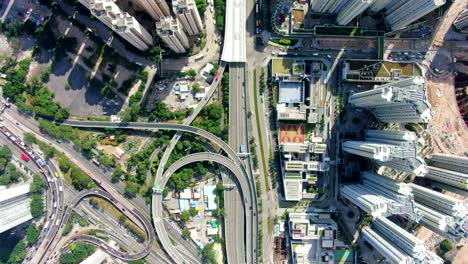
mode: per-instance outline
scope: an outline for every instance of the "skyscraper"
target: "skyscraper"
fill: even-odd
[[[465,10],[461,13],[460,14],[457,18],[454,23],[454,25],[458,30],[462,30],[467,27],[468,27],[468,8],[465,7]]]
[[[433,154],[430,160],[430,166],[428,167],[429,171],[425,177],[430,179],[436,181],[452,186],[465,190],[468,190],[468,158],[453,155],[441,154]]]
[[[393,30],[398,30],[402,29],[410,24],[415,21],[426,15],[445,4],[446,0],[415,0],[411,1],[399,1],[396,5],[402,5],[397,8],[390,11],[386,17],[387,22]]]
[[[152,44],[153,40],[152,36],[141,26],[135,18],[127,13],[120,13],[116,18],[112,20],[113,27],[111,28],[123,38],[125,39],[134,46],[141,50],[145,50],[149,48]]]
[[[312,3],[312,9],[317,12],[324,13],[336,13],[340,11],[342,7],[350,1],[351,0],[314,0]]]
[[[355,107],[366,108],[373,112],[378,119],[383,122],[406,123],[412,122],[417,123],[427,123],[432,119],[431,108],[426,95],[426,85],[424,77],[417,77],[409,78],[381,85],[377,85],[371,90],[352,94],[349,99],[349,103]]]
[[[394,223],[387,219],[383,217],[376,217],[373,222],[372,226],[372,230],[376,231],[376,234],[380,235],[383,239],[402,250],[406,254],[420,263],[441,264],[445,262],[439,257],[426,248],[423,242]]]
[[[176,16],[182,24],[186,33],[192,36],[196,35],[203,31],[203,27],[201,19],[197,8],[195,4],[194,0],[172,0],[172,7],[174,12]]]
[[[377,12],[381,10],[387,6],[392,0],[376,0],[378,1],[374,1],[374,2],[370,7],[369,9],[373,12]]]
[[[410,184],[413,191],[415,201],[423,205],[434,209],[447,215],[460,218],[465,218],[468,212],[468,208],[466,206],[463,201],[427,188],[414,184]]]
[[[384,257],[389,263],[406,264],[414,263],[414,259],[407,254],[389,241],[388,241],[379,234],[372,229],[368,227],[364,227],[361,234],[365,241],[366,241]]]
[[[86,7],[90,9],[91,13],[108,27],[114,31],[131,44],[141,50],[146,50],[151,46],[153,42],[151,34],[145,29],[141,25],[136,19],[127,13],[122,11],[115,3],[113,0],[79,0]]]
[[[403,183],[397,182],[387,177],[370,172],[361,172],[361,183],[344,185],[341,188],[341,195],[358,206],[364,211],[373,216],[387,216],[395,214],[405,215],[407,217],[415,221],[419,221],[419,217],[414,213],[413,202],[413,196],[410,187]]]
[[[170,16],[170,10],[168,5],[165,0],[136,0],[135,2],[145,11],[152,17],[156,20],[160,20],[162,18],[160,17],[165,17]]]
[[[412,173],[418,176],[424,176],[427,172],[427,167],[423,159],[417,156],[416,134],[412,132],[394,131],[366,130],[366,141],[347,141],[343,143],[343,151],[349,153],[369,158],[379,165],[395,169],[402,172]]]
[[[189,47],[189,41],[187,36],[177,18],[175,19],[171,17],[161,17],[161,20],[156,23],[156,31],[158,35],[166,44],[170,48],[177,53],[184,53]]]
[[[346,25],[351,22],[354,18],[358,16],[368,8],[375,0],[351,0],[346,3],[346,4],[339,12],[337,19],[337,23],[340,25]]]

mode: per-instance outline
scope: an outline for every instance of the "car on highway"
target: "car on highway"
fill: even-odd
[[[26,155],[27,154],[21,153],[20,156],[23,160],[27,162],[28,161],[31,159]]]

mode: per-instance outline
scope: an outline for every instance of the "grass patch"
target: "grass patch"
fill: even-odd
[[[260,119],[258,101],[257,77],[256,69],[254,69],[254,92],[255,112],[257,117],[256,122],[257,120],[256,124],[258,132],[260,147],[261,156],[260,158],[262,166],[264,171],[265,187],[267,192],[271,190],[270,189],[268,178],[268,172],[264,157],[265,157],[263,142],[260,126]]]

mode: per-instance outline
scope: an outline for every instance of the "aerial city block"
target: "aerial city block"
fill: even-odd
[[[468,264],[468,0],[1,0],[0,5],[0,264],[401,264]]]

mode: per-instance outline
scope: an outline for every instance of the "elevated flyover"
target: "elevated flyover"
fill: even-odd
[[[112,256],[126,262],[142,259],[149,254],[154,243],[155,238],[155,234],[150,221],[148,220],[136,209],[130,210],[124,205],[117,201],[108,193],[98,189],[82,191],[78,195],[71,203],[68,207],[64,215],[60,229],[57,230],[57,233],[62,233],[65,226],[71,216],[73,210],[83,198],[91,196],[99,197],[104,199],[116,206],[121,212],[127,215],[130,214],[138,220],[140,225],[144,226],[147,236],[147,243],[144,250],[140,252],[132,254],[133,253],[128,253],[117,250],[108,246],[106,242],[93,236],[83,235],[75,236],[71,241],[82,241],[90,243],[98,247]]]
[[[257,242],[258,210],[258,206],[255,185],[246,170],[241,160],[238,156],[236,151],[229,147],[224,141],[205,130],[187,125],[162,123],[138,122],[116,122],[94,121],[81,121],[67,120],[61,123],[63,125],[88,128],[115,128],[126,129],[149,130],[173,130],[179,132],[175,135],[185,132],[197,135],[209,140],[221,148],[229,157],[229,159],[223,160],[221,164],[229,168],[230,164],[227,163],[227,160],[239,167],[242,171],[243,177],[247,183],[252,209],[251,220],[253,224],[249,227],[250,231],[247,232],[246,241],[247,241],[246,252],[248,263],[256,263],[257,256],[256,247]],[[174,248],[170,242],[168,245],[162,245],[166,251],[171,250]],[[184,263],[184,261],[176,258],[172,259],[177,263]],[[242,190],[245,196],[247,194],[246,190]],[[190,261],[185,259],[186,263],[191,263]],[[163,177],[156,177],[156,179],[165,178]],[[213,157],[211,156],[203,156],[206,157]],[[155,204],[153,203],[153,209]],[[246,211],[248,211],[246,205]]]
[[[225,28],[225,33],[224,38],[223,49],[222,53],[221,60],[225,62],[246,62],[246,2],[248,0],[226,0]]]

